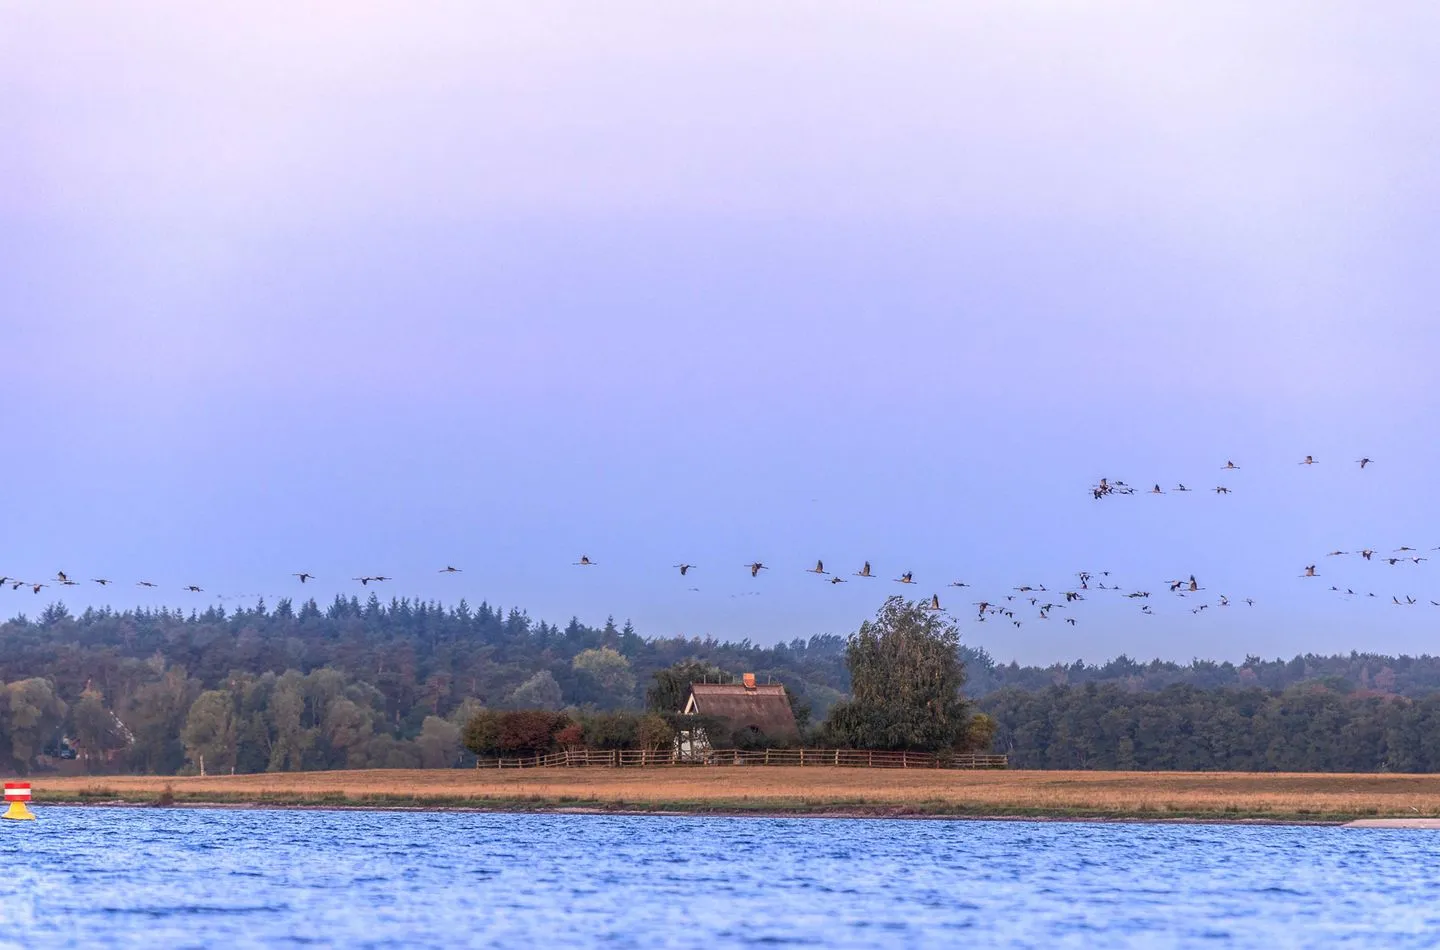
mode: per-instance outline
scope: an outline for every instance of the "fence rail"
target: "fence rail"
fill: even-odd
[[[747,750],[731,749],[683,755],[671,750],[584,750],[564,751],[530,757],[478,759],[477,768],[509,769],[526,768],[606,768],[704,765],[717,766],[817,766],[906,769],[1003,769],[1008,767],[1007,755],[979,754],[944,754],[858,750],[791,749]]]

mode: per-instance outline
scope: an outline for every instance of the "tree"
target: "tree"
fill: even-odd
[[[436,716],[427,716],[424,721],[420,735],[416,741],[419,747],[422,767],[428,769],[453,768],[459,760],[462,746],[461,739],[461,729],[452,722]]]
[[[223,774],[236,766],[237,750],[237,727],[234,695],[228,691],[208,690],[199,695],[189,709],[181,736],[187,758],[198,771],[202,764],[207,771]]]
[[[689,697],[691,684],[697,682],[724,682],[730,679],[729,675],[713,664],[692,658],[678,662],[667,668],[655,671],[652,675],[653,683],[646,691],[646,707],[649,711],[662,714],[678,713],[683,709]]]
[[[507,705],[522,709],[558,709],[562,704],[562,694],[559,684],[548,670],[542,670],[525,681],[512,692],[507,701]]]
[[[846,658],[852,681],[852,699],[834,706],[826,723],[826,734],[836,745],[858,748],[935,751],[965,747],[970,718],[969,705],[961,695],[965,671],[958,654],[959,634],[953,621],[895,595],[882,606],[874,621],[866,621],[847,643]]]
[[[0,709],[5,714],[0,721],[0,736],[8,736],[10,756],[14,768],[22,774],[27,774],[37,756],[64,722],[68,707],[55,693],[52,685],[47,679],[32,678],[8,684],[2,691],[4,702]]]
[[[71,721],[73,725],[73,742],[88,772],[97,763],[103,763],[110,751],[126,748],[127,738],[124,729],[110,709],[105,706],[102,695],[98,691],[91,689],[83,692],[78,703],[71,709]]]
[[[632,700],[636,686],[636,681],[628,660],[616,650],[609,646],[581,651],[572,660],[572,668],[579,676],[582,683],[587,687],[588,699],[606,707],[624,706]]]

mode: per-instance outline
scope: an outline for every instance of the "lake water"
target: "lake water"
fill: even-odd
[[[0,822],[0,947],[277,945],[554,947],[909,946],[1288,946],[1421,947],[1440,941],[1440,832],[1333,828],[906,820],[781,819],[54,807],[39,806],[37,822]]]

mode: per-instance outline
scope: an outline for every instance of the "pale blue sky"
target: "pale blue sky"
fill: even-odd
[[[4,416],[0,574],[114,576],[120,589],[67,588],[66,604],[147,602],[132,581],[152,578],[177,605],[188,582],[214,593],[302,593],[289,571],[319,574],[303,591],[327,599],[362,572],[396,575],[381,595],[489,599],[555,622],[631,617],[640,631],[773,639],[852,630],[911,569],[925,597],[961,577],[983,596],[1101,568],[1157,596],[1157,616],[1092,597],[1076,624],[977,625],[960,609],[965,637],[1005,660],[1270,655],[1309,650],[1433,651],[1440,564],[1321,563],[1322,582],[1296,576],[1332,547],[1440,547],[1433,474],[1440,461],[1436,89],[1440,14],[1431,4],[1109,4],[1100,12],[1062,3],[922,4],[308,4],[174,4],[11,9],[0,37],[0,403]],[[1191,615],[1162,582],[1194,571],[1211,590],[1258,606]],[[1235,491],[1091,500],[1086,487],[1100,476]],[[885,579],[830,586],[802,572],[818,557],[849,573],[868,557]],[[48,597],[3,590],[0,614],[37,613]],[[1330,580],[1383,596],[1350,603],[1325,596]],[[773,568],[752,583],[741,565],[758,557]],[[1409,592],[1424,610],[1387,605]]]

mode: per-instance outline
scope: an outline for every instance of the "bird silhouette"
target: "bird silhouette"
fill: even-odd
[[[807,572],[814,573],[818,575],[824,575],[829,573],[824,570],[823,564],[823,560],[818,560],[818,558],[814,568],[806,569]]]
[[[573,563],[578,566],[594,566],[596,562],[590,560],[587,555],[583,555],[577,562]]]
[[[139,586],[149,588],[153,588],[158,586],[153,582],[142,580],[143,581],[138,581],[136,586]]]
[[[446,567],[437,571],[440,573],[457,573],[462,572],[461,569],[456,568],[453,566],[447,565]]]
[[[870,562],[867,560],[860,571],[855,572],[855,576],[866,577],[873,577],[873,575]]]
[[[933,594],[925,609],[932,611],[940,611],[941,609],[940,603],[938,598],[938,594]]]
[[[1235,465],[1232,461],[1227,460],[1226,464],[1222,466],[1222,470],[1239,470],[1239,466]]]
[[[111,583],[110,579],[102,578],[91,578],[92,582],[97,583],[103,587]]]
[[[1319,576],[1316,571],[1316,565],[1313,564],[1305,567],[1303,577],[1315,577]]]
[[[752,578],[757,577],[759,572],[769,568],[761,562],[757,561],[751,563],[745,566],[750,570]]]
[[[1374,460],[1367,457],[1363,457],[1357,461],[1359,466],[1362,470],[1369,464]]]
[[[292,575],[299,578],[302,584],[313,578],[315,576],[307,572],[297,572]]]
[[[1310,455],[1306,455],[1302,461],[1297,464],[1304,465],[1310,465],[1317,464],[1317,460],[1316,460]]]
[[[687,563],[672,565],[679,570],[681,576],[686,576],[689,570],[695,566]]]
[[[1189,492],[1193,490],[1189,488],[1182,483],[1179,483],[1174,491],[1185,492]]]
[[[900,577],[896,579],[896,582],[907,584],[914,583],[913,578],[913,572],[909,571],[903,573]]]
[[[184,589],[191,592],[204,592],[199,586],[193,585],[187,585]]]
[[[1231,490],[1226,487],[1222,486],[1218,486],[1213,490],[1218,494],[1229,494]]]
[[[68,580],[67,574],[63,571],[58,571],[55,579],[63,583]]]
[[[837,576],[833,576],[829,579],[829,583],[834,584],[844,583],[849,582],[845,579]]]

